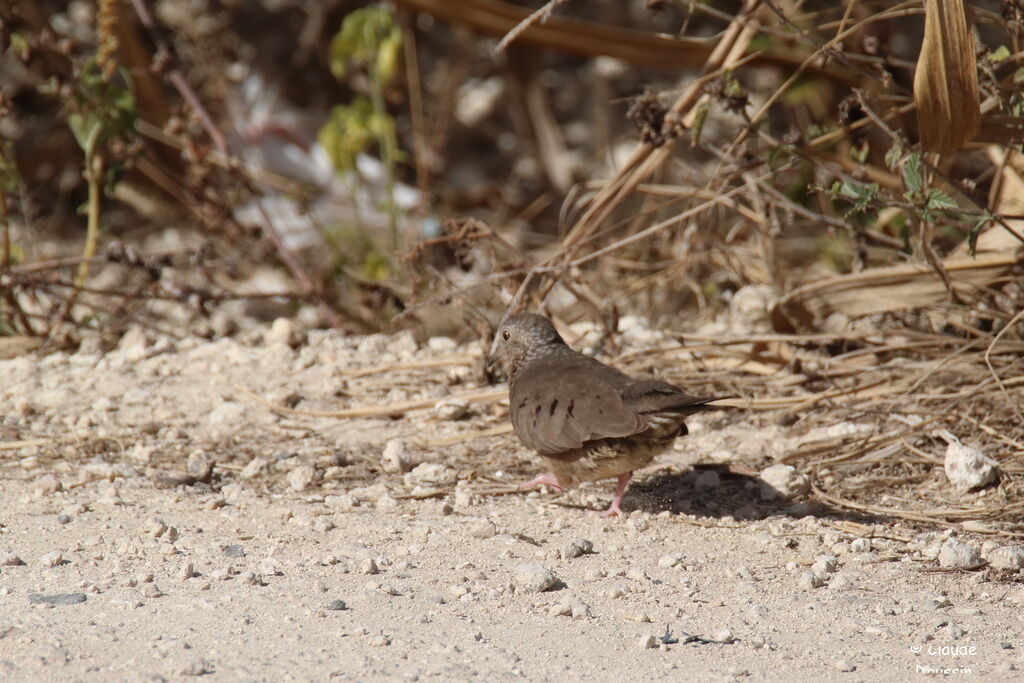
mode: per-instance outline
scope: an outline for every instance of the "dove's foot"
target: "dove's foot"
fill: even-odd
[[[620,507],[621,501],[632,475],[632,471],[618,476],[615,494],[611,505],[603,512],[598,514],[602,517],[609,517],[623,515],[625,514]]]
[[[560,485],[555,475],[549,473],[540,475],[529,481],[520,484],[518,488],[521,490],[530,490],[544,486],[548,486],[560,492],[564,491],[564,487]]]

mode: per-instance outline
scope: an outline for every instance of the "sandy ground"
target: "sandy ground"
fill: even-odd
[[[220,341],[149,339],[137,330],[112,352],[21,356],[0,365],[0,680],[174,681],[197,675],[223,681],[350,680],[916,680],[923,676],[1020,681],[1024,667],[1024,589],[1015,574],[941,567],[938,558],[951,532],[914,529],[896,521],[846,516],[807,499],[765,500],[756,474],[802,439],[766,416],[713,414],[695,419],[689,437],[638,476],[624,503],[628,518],[600,519],[584,511],[608,504],[612,482],[589,484],[573,492],[499,495],[504,486],[535,473],[537,465],[510,434],[436,444],[437,439],[507,424],[501,405],[457,398],[490,390],[472,384],[475,349],[437,338],[419,349],[410,336],[349,338],[318,331],[294,349],[285,325],[264,334]],[[276,413],[241,390],[299,410],[326,411],[427,399],[430,407],[394,415],[345,419]],[[980,548],[982,539],[959,538]]]

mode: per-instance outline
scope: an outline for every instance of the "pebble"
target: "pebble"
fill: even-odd
[[[36,604],[58,606],[72,605],[82,603],[86,601],[86,595],[82,593],[74,593],[45,595],[36,593],[28,594],[29,604]]]
[[[466,401],[459,399],[445,399],[438,401],[435,405],[435,413],[439,419],[454,421],[464,419],[469,413],[469,405]]]
[[[382,452],[380,463],[384,472],[394,474],[403,474],[409,472],[412,468],[412,461],[407,448],[403,440],[399,439],[390,439],[386,443]]]
[[[326,610],[337,611],[342,611],[347,609],[347,605],[343,600],[339,599],[334,599],[329,602],[326,606]]]
[[[834,666],[837,671],[844,672],[852,672],[856,670],[856,666],[844,659],[840,659],[835,662]]]
[[[869,538],[857,538],[850,542],[850,550],[854,553],[861,553],[870,552],[872,549],[872,544]]]
[[[494,537],[497,533],[495,524],[492,521],[484,519],[477,522],[470,528],[469,532],[470,536],[480,539],[488,539]]]
[[[553,616],[572,616],[573,608],[571,602],[561,602],[549,608],[548,613]]]
[[[801,573],[800,582],[801,587],[808,589],[815,589],[824,586],[826,582],[823,576],[813,571]]]
[[[158,538],[166,532],[168,527],[160,518],[152,517],[145,522],[143,529],[145,533],[153,538]]]
[[[573,602],[572,609],[572,617],[575,619],[589,619],[593,616],[589,605],[581,601]]]
[[[37,479],[32,485],[32,490],[39,494],[48,494],[57,492],[62,490],[63,486],[59,478],[52,474],[48,474]]]
[[[8,551],[0,551],[0,566],[22,566],[26,564],[20,557]]]
[[[735,641],[734,633],[728,628],[724,628],[715,632],[712,637],[712,640],[721,643],[731,643]]]
[[[161,597],[165,595],[159,588],[155,583],[147,583],[143,589],[143,595],[148,598],[153,598],[153,599]]]
[[[811,571],[816,574],[823,575],[831,573],[835,573],[838,569],[838,561],[836,557],[831,555],[820,555],[816,557],[814,562],[811,567]]]
[[[259,572],[265,576],[278,576],[282,575],[279,565],[278,560],[272,557],[266,557],[261,560],[259,564]],[[335,559],[335,565],[337,562]]]
[[[778,498],[790,498],[807,493],[810,489],[810,482],[806,475],[801,474],[792,466],[781,464],[777,464],[764,469],[759,475],[762,482],[760,493],[761,500],[772,500]]]
[[[658,641],[657,637],[651,634],[639,637],[638,646],[640,650],[655,649],[658,645]]]
[[[299,465],[291,470],[287,476],[290,490],[296,492],[300,492],[305,490],[311,486],[315,480],[316,472],[315,468],[309,465]]]
[[[555,586],[559,580],[551,570],[545,566],[539,563],[528,563],[519,565],[515,570],[514,579],[515,586],[520,589],[531,592],[543,592],[548,590]]]
[[[562,559],[573,559],[584,555],[593,553],[593,543],[587,539],[581,538],[575,538],[564,545],[560,552]]]
[[[671,568],[677,566],[682,562],[683,556],[680,552],[671,554],[664,555],[659,558],[657,563],[659,567],[666,568]]]
[[[992,567],[998,569],[1019,570],[1024,568],[1024,546],[1001,546],[990,551],[987,555],[987,559]]]
[[[185,676],[200,676],[212,673],[214,672],[212,665],[204,659],[198,657],[191,660],[183,667],[179,670],[179,674]]]
[[[62,513],[57,515],[57,522],[62,525],[66,525],[72,521],[72,517],[66,513]]]
[[[230,558],[238,558],[245,557],[246,553],[243,547],[237,544],[232,544],[223,548],[223,556]]]
[[[448,486],[454,484],[457,479],[457,473],[454,469],[438,463],[421,463],[406,474],[403,479],[406,486],[413,487],[417,485],[430,486]]]
[[[190,453],[187,459],[186,468],[187,472],[198,481],[208,481],[213,472],[213,463],[204,451],[200,449]]]
[[[375,575],[379,573],[379,569],[376,562],[371,557],[362,561],[359,568],[360,573],[367,575]]]
[[[191,562],[187,562],[182,565],[178,573],[178,578],[182,581],[186,581],[190,579],[195,576],[194,566]]]
[[[265,346],[283,345],[289,347],[296,347],[300,342],[299,337],[291,320],[283,317],[278,317],[264,333],[263,338]]]
[[[257,456],[250,460],[242,470],[238,476],[242,479],[251,479],[258,476],[267,470],[270,466],[270,459]]]
[[[64,557],[60,551],[53,551],[48,553],[47,553],[40,557],[40,563],[45,567],[55,567],[64,563]]]
[[[392,643],[390,639],[383,635],[378,635],[372,637],[367,640],[367,644],[372,647],[383,647],[388,646]]]
[[[955,538],[949,538],[942,546],[938,555],[938,562],[941,567],[956,568],[968,568],[975,567],[981,563],[981,556],[978,548],[971,544],[962,542]]]
[[[953,439],[947,446],[944,462],[945,473],[951,484],[961,492],[966,492],[983,487],[995,481],[998,477],[998,471],[994,463],[983,455],[978,449],[965,446],[947,433],[947,438]]]

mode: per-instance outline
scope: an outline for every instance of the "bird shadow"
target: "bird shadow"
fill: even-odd
[[[794,501],[780,495],[768,499],[762,493],[767,485],[754,473],[724,465],[699,465],[688,471],[662,473],[640,480],[633,481],[622,499],[621,508],[627,513],[637,510],[654,514],[664,512],[714,518],[731,518],[738,521],[755,521],[775,516],[798,518],[809,516],[830,520],[868,524],[882,522],[889,518],[867,513],[837,509],[812,498]]]

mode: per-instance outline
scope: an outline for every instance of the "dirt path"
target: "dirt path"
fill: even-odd
[[[202,673],[212,680],[838,680],[914,680],[923,675],[1019,681],[1024,664],[1024,587],[983,572],[945,569],[936,561],[949,533],[916,531],[893,521],[846,517],[806,501],[766,502],[757,478],[691,465],[718,463],[762,469],[799,438],[766,418],[741,414],[701,418],[674,452],[640,474],[623,507],[637,509],[627,519],[601,520],[580,510],[607,502],[612,486],[598,483],[567,494],[491,495],[504,482],[518,481],[536,468],[510,434],[430,446],[439,437],[500,426],[508,419],[490,404],[462,403],[455,396],[482,391],[470,383],[473,349],[436,339],[420,350],[408,335],[351,339],[319,332],[293,350],[279,328],[265,339],[149,341],[134,333],[109,355],[63,354],[0,361],[0,438],[48,441],[0,452],[0,680],[177,680]],[[422,399],[445,400],[440,407],[392,417],[345,419],[276,414],[239,391],[239,387],[301,410],[321,411]]]

